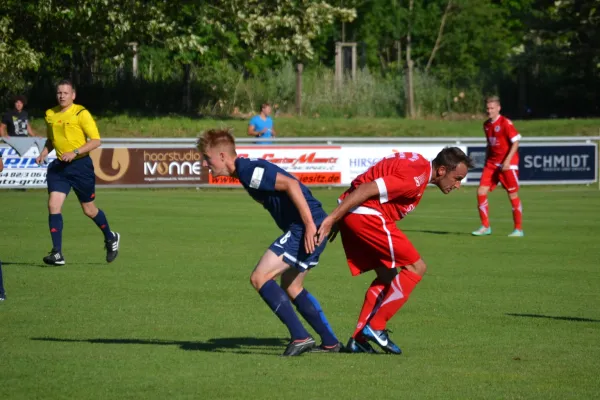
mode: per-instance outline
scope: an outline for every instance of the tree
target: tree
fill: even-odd
[[[270,1],[248,0],[233,1],[230,5],[235,24],[239,28],[240,38],[254,54],[263,54],[272,55],[282,60],[290,58],[296,62],[297,84],[296,109],[297,113],[301,114],[301,99],[303,63],[314,58],[314,51],[312,42],[324,28],[333,24],[335,20],[346,21],[352,21],[356,16],[355,10],[335,7],[325,1],[315,0],[304,0],[296,1],[288,0]]]
[[[26,41],[14,37],[13,21],[7,15],[0,18],[0,98],[5,98],[10,94],[15,94],[24,90],[28,83],[24,78],[24,72],[38,69],[42,58],[42,54],[32,49]]]

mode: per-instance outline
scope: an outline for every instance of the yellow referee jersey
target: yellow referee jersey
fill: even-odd
[[[54,147],[58,159],[64,153],[72,151],[84,145],[88,139],[100,139],[99,131],[93,118],[89,112],[82,105],[73,104],[70,108],[62,113],[59,105],[46,111],[45,119],[47,126],[47,136],[51,141]]]

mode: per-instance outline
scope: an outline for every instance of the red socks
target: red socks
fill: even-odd
[[[421,279],[421,276],[406,269],[401,269],[398,275],[393,279],[390,287],[382,301],[379,308],[369,322],[370,326],[376,330],[382,330],[386,328],[387,321],[388,321],[395,315],[408,299],[410,294]]]
[[[390,285],[384,285],[379,279],[375,279],[371,284],[365,295],[364,303],[360,313],[356,329],[352,336],[355,339],[360,338],[362,330],[366,324],[370,324],[373,329],[378,330],[385,329],[387,323],[407,301],[410,294],[421,279],[421,276],[403,268],[394,278]]]
[[[361,332],[364,327],[369,321],[379,306],[386,293],[386,289],[389,288],[389,285],[384,285],[377,277],[371,284],[365,295],[364,303],[359,316],[356,329],[352,336],[355,339],[362,336]]]
[[[512,209],[514,224],[514,229],[522,230],[522,204],[519,197],[516,198],[511,198],[510,200],[512,205]]]
[[[487,229],[490,225],[489,220],[489,209],[488,204],[487,195],[478,195],[477,197],[479,213],[481,221],[482,226],[486,227]]]

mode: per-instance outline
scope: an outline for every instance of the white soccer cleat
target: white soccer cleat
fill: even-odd
[[[472,232],[472,235],[475,236],[482,236],[491,235],[492,232],[491,227],[487,227],[481,226],[480,228],[475,231]]]
[[[515,229],[513,232],[508,235],[508,237],[524,237],[524,233],[523,230]]]

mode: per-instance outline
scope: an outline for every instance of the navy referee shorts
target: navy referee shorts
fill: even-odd
[[[72,187],[81,203],[92,202],[95,198],[95,176],[93,162],[89,156],[85,156],[67,163],[57,159],[51,162],[47,170],[47,181],[48,193],[55,192],[60,192],[68,195]]]

